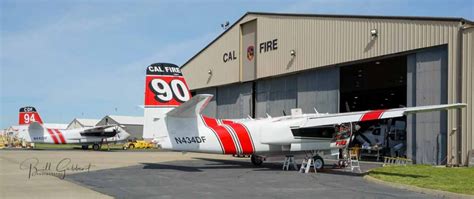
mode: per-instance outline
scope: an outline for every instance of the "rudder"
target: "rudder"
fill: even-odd
[[[39,124],[43,124],[43,122],[39,114],[34,107],[30,106],[26,106],[19,109],[19,125],[28,125],[34,122],[38,122]]]

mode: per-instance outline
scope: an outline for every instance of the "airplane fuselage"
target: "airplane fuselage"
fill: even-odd
[[[165,124],[170,135],[157,140],[162,148],[180,151],[187,151],[222,154],[276,154],[306,151],[326,151],[337,148],[331,146],[331,141],[333,134],[317,137],[295,137],[292,127],[296,128],[304,124],[308,117],[307,115],[298,117],[289,116],[276,118],[233,120],[221,120],[202,116],[194,118],[173,118],[174,122]]]
[[[128,136],[120,136],[120,133],[119,133],[112,137],[106,137],[108,138],[97,136],[87,136],[81,135],[82,129],[74,130],[76,129],[66,130],[62,130],[50,128],[44,128],[42,132],[38,132],[30,133],[27,132],[20,137],[24,138],[26,142],[37,143],[60,144],[94,144],[104,142],[113,143],[122,141],[126,140]]]

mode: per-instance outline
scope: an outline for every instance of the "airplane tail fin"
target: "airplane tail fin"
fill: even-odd
[[[214,95],[206,94],[200,94],[195,96],[190,100],[184,103],[180,106],[176,108],[175,108],[167,113],[166,116],[180,118],[184,118],[195,117],[199,115],[204,109],[212,98],[213,96]]]
[[[152,139],[158,135],[159,127],[157,118],[165,117],[168,112],[191,99],[191,94],[184,78],[178,66],[170,63],[155,63],[148,66],[146,70],[145,91],[143,139]]]
[[[28,107],[24,107],[20,108],[19,113],[19,125],[27,125],[36,122],[40,124],[43,124],[43,122],[39,114],[34,107],[30,106],[26,106]]]
[[[32,137],[42,137],[44,134],[44,128],[42,124],[38,122],[31,122],[28,127],[28,131],[27,132],[23,132],[22,130],[22,135],[19,136],[26,140],[24,141],[30,142],[32,141]]]

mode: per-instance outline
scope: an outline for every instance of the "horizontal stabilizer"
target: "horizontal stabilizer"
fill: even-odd
[[[195,96],[188,101],[175,108],[166,114],[167,116],[174,117],[195,117],[201,113],[207,105],[212,98],[214,96],[210,94],[200,94]]]

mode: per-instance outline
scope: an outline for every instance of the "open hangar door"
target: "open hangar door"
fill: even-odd
[[[404,107],[407,105],[407,56],[398,56],[395,57],[341,67],[340,72],[340,112],[347,112],[384,109]],[[361,147],[361,157],[367,157],[373,156],[379,159],[383,156],[406,156],[406,117],[388,120],[359,123],[360,129],[354,141],[351,145]]]
[[[448,52],[446,46],[438,46],[417,51],[410,54],[348,66],[340,67],[340,112],[383,109],[441,104],[447,104],[447,83],[448,66],[447,62]],[[359,134],[365,135],[357,139],[360,145],[369,140],[379,145],[385,145],[384,155],[399,156],[405,156],[418,164],[446,164],[447,159],[447,111],[423,113],[385,121],[360,123],[361,127]]]

